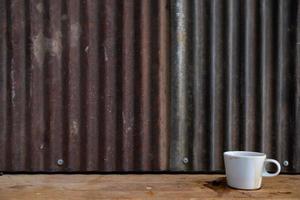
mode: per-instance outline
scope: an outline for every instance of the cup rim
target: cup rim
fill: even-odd
[[[249,158],[262,157],[266,157],[266,154],[261,152],[247,151],[226,151],[225,153],[224,151],[224,156],[239,157]]]

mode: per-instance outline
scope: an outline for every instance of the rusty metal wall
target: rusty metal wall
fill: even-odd
[[[153,171],[185,171],[218,172],[223,170],[222,152],[226,150],[252,150],[266,152],[269,157],[290,163],[283,167],[284,172],[300,172],[300,2],[296,0],[86,0],[0,0],[0,171],[21,172],[64,172]]]
[[[265,152],[268,157],[278,159],[280,163],[288,160],[289,166],[283,166],[283,172],[300,172],[300,92],[300,66],[299,62],[300,50],[299,46],[300,28],[300,4],[298,0],[193,0],[189,1],[181,0],[172,0],[171,9],[171,75],[172,79],[171,102],[171,155],[170,166],[172,170],[216,171],[223,170],[222,151],[231,150],[251,150]]]
[[[168,165],[169,101],[168,75],[169,67],[169,8],[167,0],[50,0],[0,0],[0,71],[0,171],[29,171],[33,172],[44,171],[133,171],[166,170]]]

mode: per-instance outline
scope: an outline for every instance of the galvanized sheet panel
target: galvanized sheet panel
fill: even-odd
[[[172,29],[171,60],[172,87],[171,100],[171,152],[170,169],[175,170],[210,171],[223,171],[223,164],[222,153],[227,150],[249,150],[266,152],[268,157],[278,159],[282,164],[286,159],[290,166],[283,166],[283,172],[300,172],[299,157],[299,126],[300,122],[299,113],[299,15],[299,0],[281,0],[277,1],[267,0],[258,1],[248,0],[241,1],[237,0],[196,0],[192,1],[172,0],[171,9],[171,25]],[[189,162],[182,162],[185,157]]]
[[[168,1],[164,0],[146,1],[126,0],[122,1],[112,0],[76,0],[69,1],[55,0],[51,1],[35,0],[0,0],[1,21],[0,38],[0,60],[1,64],[0,93],[0,131],[0,171],[29,171],[33,172],[44,171],[101,171],[166,170],[168,165],[169,103],[169,43]]]
[[[289,166],[282,168],[286,172],[300,172],[300,51],[299,47],[300,33],[300,4],[298,0],[190,0],[140,0],[71,0],[0,0],[0,171],[54,172],[117,171],[187,171],[215,172],[223,170],[222,152],[226,150],[252,150],[266,152],[268,156],[282,161],[289,160]]]

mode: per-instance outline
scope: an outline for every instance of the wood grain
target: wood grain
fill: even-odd
[[[77,200],[86,199],[147,199],[152,198],[175,199],[238,199],[245,198],[252,199],[256,198],[269,199],[300,199],[300,175],[283,175],[273,178],[264,178],[262,189],[253,191],[239,190],[232,189],[226,186],[226,180],[224,175],[5,175],[0,177],[0,200],[10,200],[21,199],[25,200],[40,199],[47,200],[54,199],[58,200],[67,199]]]

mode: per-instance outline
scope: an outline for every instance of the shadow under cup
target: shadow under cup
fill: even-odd
[[[270,177],[277,176],[280,172],[281,167],[277,160],[269,159],[266,158],[266,154],[257,152],[243,151],[228,151],[224,153],[225,168],[227,180],[227,184],[231,187],[239,189],[248,189],[246,190],[258,189],[261,187],[262,177]],[[276,173],[268,173],[266,169],[266,163],[274,163],[277,167]]]

